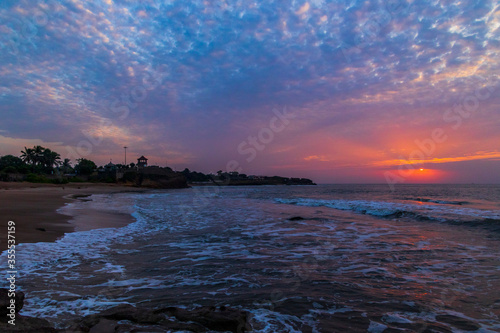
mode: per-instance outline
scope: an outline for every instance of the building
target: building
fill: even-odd
[[[147,167],[147,163],[148,159],[146,157],[142,156],[141,157],[137,159],[137,166],[140,167]]]
[[[110,161],[109,163],[104,166],[105,171],[115,171],[116,169],[116,165],[114,164]]]

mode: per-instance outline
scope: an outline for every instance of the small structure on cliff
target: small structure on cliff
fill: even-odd
[[[138,163],[137,161],[137,167],[141,168],[146,167],[147,167],[147,163],[148,159],[142,155],[141,157],[137,159]]]
[[[122,174],[117,175],[116,181],[126,183],[136,186],[154,188],[183,188],[187,187],[186,177],[182,173],[173,171],[170,167],[160,168],[162,167],[149,166],[151,167],[142,167],[135,169],[125,169]]]
[[[167,167],[162,168],[157,166],[148,166],[146,157],[142,156],[136,160],[139,162],[135,166],[117,165],[111,163],[99,169],[90,176],[88,180],[92,181],[112,183],[119,183],[133,186],[142,187],[163,189],[170,188],[184,188],[188,187],[186,177],[182,173],[173,171],[171,168]]]
[[[115,171],[117,169],[115,163],[114,165],[110,159],[110,162],[104,166],[104,169],[107,171]]]

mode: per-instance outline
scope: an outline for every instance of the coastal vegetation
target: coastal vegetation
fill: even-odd
[[[182,172],[177,172],[168,167],[150,166],[132,163],[126,165],[110,163],[99,167],[94,161],[84,158],[76,159],[74,166],[69,158],[62,160],[60,154],[48,148],[38,145],[31,148],[24,147],[19,156],[7,155],[0,157],[0,181],[26,181],[36,183],[45,183],[64,184],[70,182],[120,183],[135,186],[159,188],[180,188],[192,185],[198,186],[209,185],[225,186],[248,185],[315,185],[310,179],[302,178],[292,178],[276,176],[261,176],[251,175],[235,172],[225,172],[220,170],[212,174],[206,174],[185,168]]]

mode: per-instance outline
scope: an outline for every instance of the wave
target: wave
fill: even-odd
[[[410,218],[422,221],[434,221],[470,224],[500,225],[500,211],[484,210],[468,208],[461,208],[438,205],[428,205],[378,201],[356,200],[349,200],[335,199],[331,200],[304,198],[285,199],[276,197],[275,201],[282,204],[289,204],[301,206],[318,207],[327,207],[340,210],[350,211],[382,218]]]
[[[426,198],[422,198],[418,197],[417,198],[413,198],[409,197],[411,198],[405,198],[405,200],[423,202],[427,202],[440,204],[455,205],[463,205],[470,204],[470,202],[466,201],[460,201],[446,200],[442,200]]]

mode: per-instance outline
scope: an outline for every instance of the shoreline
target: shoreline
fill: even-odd
[[[7,230],[8,221],[15,221],[15,230],[16,244],[26,243],[53,242],[62,237],[67,233],[103,228],[122,227],[135,221],[134,216],[124,213],[98,210],[92,208],[83,210],[79,209],[66,209],[67,204],[79,201],[86,201],[86,197],[96,194],[106,194],[130,192],[143,193],[149,189],[114,184],[74,183],[61,185],[32,183],[0,182],[0,209],[2,216],[0,223],[1,230]],[[6,234],[2,231],[3,236],[0,241],[2,251],[7,249]]]

